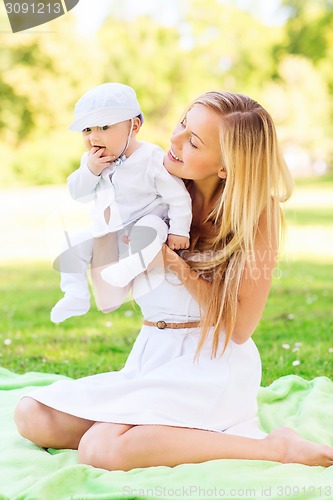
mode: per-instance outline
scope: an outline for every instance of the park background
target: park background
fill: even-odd
[[[185,105],[204,90],[220,89],[248,94],[258,100],[273,115],[286,159],[295,179],[295,192],[285,208],[287,231],[272,289],[262,320],[254,336],[263,360],[263,385],[291,373],[310,379],[319,376],[333,377],[333,267],[333,64],[333,4],[331,0],[233,0],[160,0],[148,1],[82,0],[70,13],[44,25],[21,33],[11,34],[4,7],[0,2],[0,93],[1,97],[0,118],[0,232],[0,365],[19,373],[34,371],[58,373],[75,377],[121,368],[140,328],[140,310],[129,301],[113,314],[102,315],[93,304],[88,314],[56,326],[49,322],[49,310],[60,297],[59,276],[52,268],[48,237],[53,214],[60,210],[77,221],[81,216],[76,205],[69,200],[66,188],[66,178],[77,166],[83,149],[80,135],[67,130],[77,98],[92,86],[108,81],[117,81],[134,86],[145,115],[145,123],[139,137],[168,148],[170,134]]]

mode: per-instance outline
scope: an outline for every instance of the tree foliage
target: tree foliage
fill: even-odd
[[[288,8],[289,16],[283,26],[267,26],[249,13],[236,8],[235,2],[215,0],[179,0],[179,20],[171,25],[151,15],[132,16],[128,8],[129,0],[123,0],[121,9],[118,2],[111,2],[109,11],[96,35],[84,36],[78,33],[74,14],[69,14],[49,23],[51,32],[29,32],[18,34],[3,34],[0,55],[0,91],[2,99],[0,111],[1,156],[3,160],[0,176],[2,186],[12,183],[47,183],[64,182],[68,174],[77,166],[82,149],[80,135],[66,130],[72,120],[74,104],[81,94],[93,86],[108,81],[118,81],[134,86],[146,118],[140,137],[168,147],[171,131],[187,103],[198,94],[209,89],[223,89],[251,94],[271,112],[277,123],[281,140],[285,144],[294,143],[306,150],[313,160],[320,159],[331,163],[333,155],[332,140],[333,48],[333,2],[329,0],[282,0],[283,7]]]
[[[286,50],[290,53],[295,54],[300,54],[310,59],[315,63],[326,58],[332,49],[333,15],[333,0],[298,0],[283,0],[283,4],[289,8],[290,15],[285,27]]]

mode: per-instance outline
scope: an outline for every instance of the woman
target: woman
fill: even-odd
[[[333,464],[333,449],[304,440],[291,430],[283,428],[266,435],[258,428],[256,398],[260,383],[261,368],[259,355],[251,337],[259,321],[268,296],[277,253],[280,212],[279,203],[290,196],[291,180],[278,148],[275,129],[270,116],[261,106],[247,96],[225,92],[207,92],[193,102],[174,131],[165,164],[169,172],[185,180],[192,199],[193,218],[191,232],[191,247],[182,257],[164,245],[163,253],[166,278],[147,291],[147,277],[142,275],[133,282],[133,295],[141,307],[145,321],[124,368],[118,372],[97,375],[74,381],[62,381],[36,391],[21,400],[16,410],[15,418],[20,434],[42,447],[78,449],[79,462],[111,470],[163,465],[172,466],[183,463],[196,463],[219,458],[257,459],[327,466]],[[100,279],[104,253],[107,259],[108,251],[107,240],[100,239],[98,253],[102,261],[94,263],[94,278],[98,302],[102,310],[109,310],[108,301],[113,289]],[[156,264],[149,276],[151,284],[156,274]]]

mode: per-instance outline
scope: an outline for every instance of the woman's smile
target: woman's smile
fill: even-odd
[[[168,154],[168,158],[172,161],[179,162],[183,163],[181,159],[176,156],[174,152],[173,152],[171,148],[170,149],[167,154]]]

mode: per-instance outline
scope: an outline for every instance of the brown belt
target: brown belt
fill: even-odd
[[[168,323],[164,321],[150,322],[152,321],[143,320],[143,325],[150,326],[154,326],[158,328],[159,329],[166,329],[164,328],[172,329],[193,328],[200,326],[200,321],[196,321],[180,323]]]

